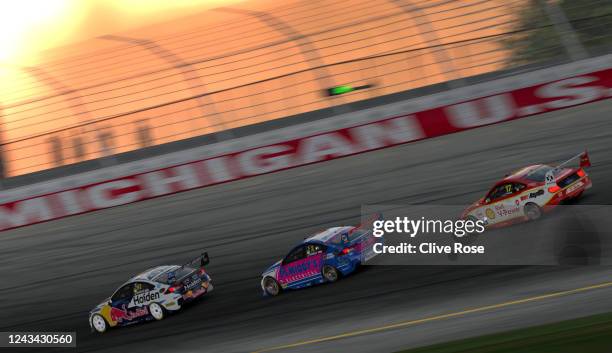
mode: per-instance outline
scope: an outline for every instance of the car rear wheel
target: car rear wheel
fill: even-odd
[[[149,306],[149,311],[151,315],[154,319],[159,321],[160,320],[164,319],[165,315],[165,313],[163,308],[160,304],[156,303],[151,303]]]
[[[525,216],[531,221],[534,221],[542,217],[542,212],[541,208],[537,205],[533,203],[529,203],[524,206],[524,212]]]
[[[479,220],[475,216],[471,215],[467,216],[464,220],[474,222],[476,225]],[[477,232],[474,228],[474,230],[470,232],[466,231],[466,235],[479,234],[479,232]]]
[[[338,272],[334,267],[327,265],[325,265],[322,270],[322,274],[323,276],[327,282],[335,282],[338,280],[339,276]]]
[[[107,329],[107,325],[106,321],[102,316],[98,314],[94,314],[92,318],[92,326],[96,332],[100,333],[104,333]]]
[[[273,278],[267,276],[264,280],[264,289],[267,294],[271,296],[275,296],[279,294],[280,294],[280,286],[277,281]]]

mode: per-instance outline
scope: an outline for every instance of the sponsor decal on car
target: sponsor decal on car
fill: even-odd
[[[566,193],[569,194],[575,191],[583,186],[585,184],[581,181],[579,181],[567,188]]]
[[[535,198],[544,194],[544,190],[542,189],[540,189],[534,192],[529,193],[529,198]]]
[[[142,305],[157,300],[159,300],[160,296],[160,294],[161,293],[148,291],[148,292],[143,293],[137,295],[133,297],[132,302],[135,305]]]
[[[206,291],[206,289],[201,287],[201,288],[193,290],[190,290],[183,295],[183,299],[192,299],[197,297],[205,293]]]
[[[517,204],[511,207],[507,207],[503,204],[498,204],[500,205],[495,205],[495,211],[499,217],[507,217],[519,212],[519,208]]]
[[[197,278],[197,279],[189,281],[187,281],[187,283],[185,287],[189,290],[192,289],[199,287],[200,287],[202,282],[200,278]]]
[[[318,254],[307,258],[302,260],[295,261],[286,265],[282,265],[279,270],[278,276],[278,280],[283,283],[287,283],[302,279],[319,273],[320,270],[323,264],[323,254]]]
[[[147,307],[131,309],[126,308],[125,303],[121,309],[113,307],[111,307],[110,312],[110,316],[112,321],[120,323],[124,321],[130,321],[135,319],[149,314]]]

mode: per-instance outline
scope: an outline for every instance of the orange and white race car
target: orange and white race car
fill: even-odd
[[[527,166],[507,176],[495,184],[485,196],[468,207],[462,214],[462,219],[483,220],[488,227],[498,227],[518,222],[538,219],[545,213],[564,201],[574,200],[580,197],[584,191],[592,187],[591,179],[584,169],[591,166],[587,151],[577,155],[555,167],[542,164]],[[567,166],[579,159],[579,167]]]

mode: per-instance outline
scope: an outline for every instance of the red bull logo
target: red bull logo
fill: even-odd
[[[149,314],[147,307],[139,308],[132,310],[128,310],[124,304],[121,309],[113,307],[112,306],[110,312],[111,320],[118,322],[129,321]]]

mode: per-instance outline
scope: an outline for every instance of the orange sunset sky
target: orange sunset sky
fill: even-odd
[[[64,46],[109,33],[128,31],[132,29],[175,19],[216,6],[240,3],[243,0],[71,0],[22,0],[2,2],[0,16],[0,61],[3,65],[1,74],[3,81],[7,81],[7,75],[13,74],[10,65],[29,66],[44,63],[47,50]],[[3,84],[3,94],[11,88]]]
[[[9,175],[16,175],[136,149],[151,144],[159,144],[222,130],[491,71],[501,68],[507,55],[494,37],[510,29],[517,9],[526,0],[497,0],[419,1],[420,11],[407,11],[392,1],[382,0],[172,0],[21,0],[3,3],[0,13],[0,102],[2,109],[0,137]],[[375,85],[370,89],[332,98],[322,95],[322,90],[336,84]],[[253,15],[252,10],[269,13],[278,20],[264,21]]]

